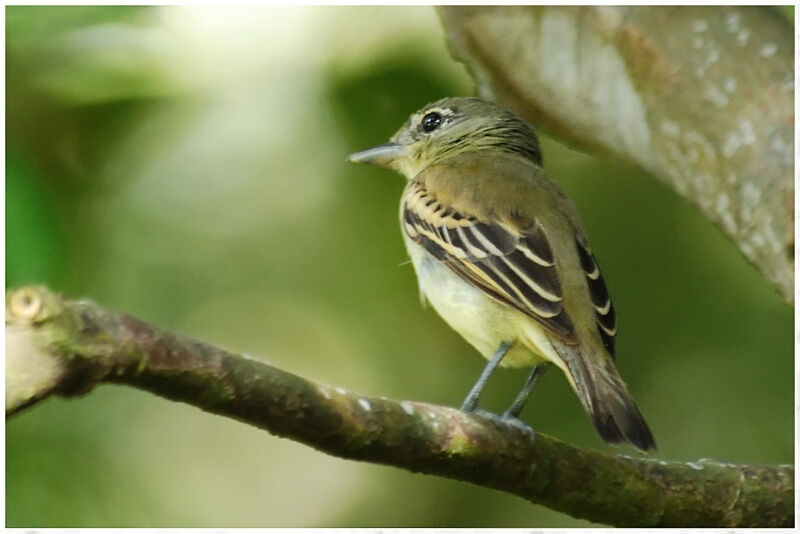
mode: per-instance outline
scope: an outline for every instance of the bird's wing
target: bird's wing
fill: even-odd
[[[469,283],[496,299],[521,311],[568,343],[577,343],[577,337],[574,324],[564,308],[562,288],[557,265],[547,236],[541,225],[535,221],[523,229],[499,222],[483,222],[472,214],[458,212],[432,196],[420,182],[411,182],[404,195],[402,209],[402,225],[409,238],[426,249],[432,255]]]
[[[585,238],[576,237],[576,246],[581,266],[586,276],[592,303],[594,308],[597,325],[603,344],[613,358],[615,354],[615,340],[617,332],[616,313],[598,264]]]

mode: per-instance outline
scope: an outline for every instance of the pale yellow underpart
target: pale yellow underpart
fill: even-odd
[[[404,240],[416,272],[422,299],[430,304],[452,329],[461,335],[487,359],[493,355],[502,342],[511,343],[511,348],[500,365],[504,367],[526,367],[547,361],[559,366],[572,383],[571,376],[562,360],[556,354],[542,327],[529,317],[517,310],[497,301],[461,278],[415,243],[404,233]]]

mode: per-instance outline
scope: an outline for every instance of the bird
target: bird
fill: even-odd
[[[403,238],[417,277],[422,301],[431,305],[443,320],[489,361],[460,407],[465,412],[488,416],[524,428],[530,428],[518,418],[537,381],[553,365],[562,371],[603,440],[612,444],[627,442],[645,453],[657,447],[651,431],[615,367],[616,313],[577,209],[555,180],[544,170],[540,145],[533,127],[515,113],[491,101],[475,97],[450,97],[433,102],[412,114],[388,143],[349,155],[349,162],[372,164],[396,170],[408,179],[400,201],[400,222]],[[496,367],[531,368],[529,376],[509,408],[500,417],[479,407],[479,396]]]

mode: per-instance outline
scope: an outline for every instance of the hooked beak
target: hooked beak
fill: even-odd
[[[402,145],[391,142],[385,144],[357,152],[348,156],[347,161],[357,163],[367,163],[382,166],[388,166],[397,159],[405,155],[405,151]]]

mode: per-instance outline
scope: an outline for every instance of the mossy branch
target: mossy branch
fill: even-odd
[[[611,154],[647,170],[692,203],[738,245],[741,251],[789,303],[794,299],[794,31],[788,19],[771,7],[631,6],[491,6],[449,7],[438,8],[453,55],[466,64],[476,82],[479,94],[511,108],[548,133],[587,151]]]
[[[51,395],[72,396],[83,394],[100,382],[125,384],[241,421],[340,457],[391,465],[418,472],[447,477],[504,491],[582,519],[620,526],[666,526],[789,527],[794,523],[794,466],[742,466],[704,460],[686,463],[634,458],[580,449],[538,433],[534,439],[515,428],[503,426],[447,407],[367,397],[312,382],[258,361],[195,341],[85,300],[68,300],[42,287],[26,287],[8,292],[6,299],[6,417]]]

